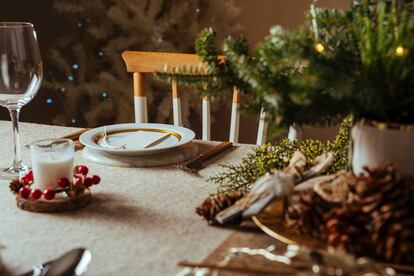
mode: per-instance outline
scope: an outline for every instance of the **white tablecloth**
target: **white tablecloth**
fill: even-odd
[[[75,164],[86,164],[92,173],[100,175],[102,179],[101,184],[93,187],[94,201],[86,208],[72,212],[53,214],[32,213],[23,211],[16,207],[15,199],[4,181],[0,183],[0,242],[5,248],[1,253],[4,262],[9,269],[15,273],[21,273],[29,269],[32,265],[50,260],[75,247],[86,247],[92,251],[92,261],[88,275],[171,275],[180,270],[176,265],[178,261],[188,259],[194,261],[200,261],[229,236],[230,231],[207,226],[205,222],[195,214],[195,209],[215,188],[213,184],[206,182],[206,177],[218,172],[218,163],[229,162],[239,162],[244,154],[250,150],[252,146],[239,146],[213,159],[208,167],[200,172],[201,177],[190,175],[171,166],[155,168],[119,168],[93,164],[82,159],[80,152],[75,153]],[[28,143],[38,139],[59,137],[77,130],[72,128],[21,123],[21,144]],[[0,121],[0,167],[10,166],[12,155],[11,122]],[[30,163],[29,151],[22,148],[24,161]]]

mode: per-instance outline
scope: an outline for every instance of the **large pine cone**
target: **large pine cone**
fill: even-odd
[[[328,177],[329,181],[325,177],[315,178],[302,183],[296,187],[293,194],[287,203],[285,210],[285,216],[288,226],[292,227],[303,234],[308,234],[317,238],[326,239],[325,224],[324,215],[326,214],[333,208],[341,206],[342,202],[348,191],[347,184],[354,177],[350,173],[341,171],[335,175]]]
[[[326,222],[324,230],[327,238],[327,242],[329,246],[355,254],[357,256],[372,256],[370,233],[371,218],[369,215],[358,210],[354,210],[347,208],[341,207],[332,209],[329,213],[324,215],[324,219]]]
[[[382,167],[368,167],[364,169],[368,172],[367,176],[363,175],[357,176],[357,181],[350,187],[352,199],[349,206],[357,207],[364,213],[370,215],[371,219],[371,239],[373,250],[373,255],[378,259],[386,262],[395,263],[414,264],[414,179],[399,172],[398,168],[394,165],[390,164]]]
[[[245,192],[239,191],[234,191],[236,192],[231,192],[220,194],[214,197],[209,198],[204,201],[200,207],[196,208],[196,213],[201,216],[202,216],[206,219],[208,223],[214,225],[218,225],[218,223],[215,219],[215,216],[221,211],[231,206],[245,195]],[[238,223],[242,221],[236,221],[233,223]]]
[[[347,196],[343,197],[341,202],[334,206],[328,195],[334,193],[317,193],[318,189],[299,191],[295,191],[286,209],[286,219],[289,225],[293,226],[301,232],[327,240],[328,244],[338,249],[343,249],[358,256],[368,256],[373,257],[384,262],[404,264],[414,264],[414,178],[401,173],[395,165],[390,164],[380,167],[369,167],[365,168],[367,175],[362,174],[356,177],[344,174],[341,181],[345,181],[349,190]]]
[[[325,238],[323,229],[325,224],[323,217],[331,208],[335,206],[321,198],[318,194],[310,190],[304,191],[296,191],[292,196],[287,206],[285,215],[288,226],[294,228],[302,234],[309,234],[314,237],[323,239]]]

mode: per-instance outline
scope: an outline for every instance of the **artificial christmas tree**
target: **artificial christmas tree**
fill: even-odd
[[[193,42],[196,35],[204,25],[212,25],[226,35],[241,30],[235,22],[238,11],[233,1],[205,0],[172,1],[162,0],[143,1],[131,0],[114,1],[110,0],[73,1],[65,0],[54,1],[55,8],[68,18],[74,27],[73,31],[64,35],[58,40],[49,55],[51,65],[48,69],[49,73],[46,77],[47,87],[58,94],[47,99],[46,104],[56,103],[62,106],[62,113],[56,118],[53,123],[67,125],[86,125],[90,127],[105,124],[133,121],[132,81],[126,70],[120,54],[125,50],[162,51],[193,53]],[[150,100],[151,120],[162,122],[168,121],[170,114],[170,98],[163,84],[153,83],[149,94]],[[193,96],[183,93],[183,115],[185,123],[190,112],[188,103]]]

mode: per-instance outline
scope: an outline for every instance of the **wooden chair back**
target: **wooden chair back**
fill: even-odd
[[[197,67],[204,66],[202,62],[197,55],[192,54],[167,53],[132,51],[125,51],[122,55],[127,67],[127,71],[133,73],[134,106],[135,108],[135,121],[138,123],[144,123],[148,122],[147,107],[147,95],[144,88],[145,74],[162,71],[167,66],[171,68],[184,66],[191,67]],[[230,131],[229,136],[229,142],[238,143],[239,135],[240,107],[240,92],[235,88],[233,94]],[[211,128],[210,101],[205,96],[202,101],[202,140],[210,140]],[[181,100],[178,86],[176,82],[172,81],[172,99],[174,124],[182,126],[181,107]],[[264,144],[266,139],[267,125],[265,119],[266,115],[264,110],[261,111],[257,139],[257,144]]]

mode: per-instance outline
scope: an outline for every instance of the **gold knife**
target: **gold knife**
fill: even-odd
[[[71,133],[60,138],[62,138],[69,139],[74,141],[74,143],[75,151],[76,151],[80,150],[84,148],[84,145],[79,141],[79,137],[85,132],[91,129],[92,128],[84,128],[84,129],[77,131],[73,133]]]
[[[159,144],[171,136],[171,134],[168,134],[156,140],[149,144],[150,145],[145,146],[145,148],[148,148],[153,147]]]
[[[203,169],[203,162],[204,162],[215,156],[220,153],[221,153],[230,148],[233,147],[233,143],[229,142],[221,142],[221,143],[211,148],[206,151],[201,153],[197,158],[193,160],[181,165],[177,165],[177,167],[189,172],[193,173],[197,173],[199,170]]]
[[[92,128],[84,128],[84,129],[71,133],[60,138],[70,139],[74,141],[78,140],[81,135],[85,132],[91,129]]]

